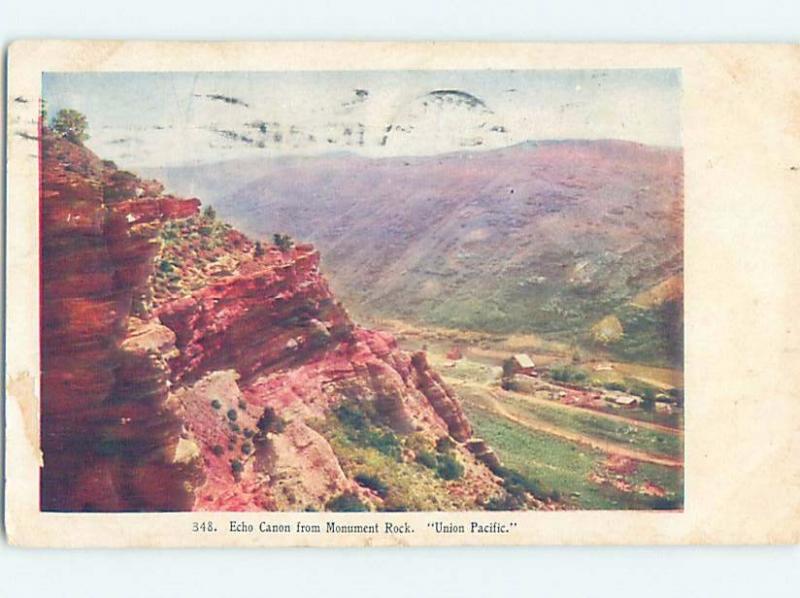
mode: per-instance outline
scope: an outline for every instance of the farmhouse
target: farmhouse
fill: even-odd
[[[636,397],[632,396],[622,396],[614,398],[614,402],[619,405],[629,407],[637,405],[639,401]]]
[[[511,361],[513,374],[519,374],[533,376],[538,376],[538,374],[535,370],[535,365],[529,355],[520,353],[512,356]]]
[[[632,395],[621,393],[610,393],[604,397],[606,401],[609,401],[621,406],[626,407],[634,407],[638,404],[640,399],[637,397]]]

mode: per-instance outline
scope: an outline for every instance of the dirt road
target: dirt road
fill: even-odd
[[[668,426],[595,410],[577,405],[568,405],[555,401],[548,400],[536,397],[530,394],[515,391],[496,389],[490,389],[477,383],[465,381],[461,379],[450,378],[446,376],[442,376],[448,384],[456,388],[460,386],[468,386],[472,389],[483,393],[488,392],[494,392],[507,395],[536,404],[573,413],[585,413],[591,416],[654,431],[676,435],[681,433],[680,429]],[[553,386],[557,390],[561,390],[561,387]]]
[[[661,455],[652,454],[645,451],[627,448],[616,443],[599,439],[571,430],[566,430],[549,422],[546,422],[528,414],[521,414],[510,411],[503,403],[501,393],[507,391],[500,391],[481,389],[487,399],[490,409],[505,418],[530,429],[547,433],[557,437],[584,445],[611,455],[617,455],[635,460],[674,468],[683,467],[683,462],[679,459]],[[630,420],[625,420],[630,424]]]
[[[547,407],[574,412],[583,412],[595,417],[635,426],[640,428],[677,435],[682,432],[680,430],[672,427],[650,422],[643,421],[615,414],[590,409],[576,405],[566,405],[557,401],[552,401],[536,397],[529,394],[513,391],[500,390],[496,392],[507,394],[534,404],[540,404]]]

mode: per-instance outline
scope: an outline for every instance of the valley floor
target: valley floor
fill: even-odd
[[[420,327],[403,322],[383,321],[374,325],[394,331],[403,346],[410,349],[426,349],[431,363],[459,395],[477,436],[488,441],[505,465],[537,481],[560,496],[561,501],[575,509],[680,509],[683,503],[683,413],[680,407],[657,404],[657,408],[623,407],[608,400],[614,393],[603,388],[611,383],[641,384],[659,392],[682,387],[681,371],[629,363],[605,362],[594,356],[584,356],[580,363],[575,364],[568,347],[542,341],[531,335],[516,338]],[[579,384],[536,378],[524,379],[525,385],[512,391],[501,388],[502,361],[514,352],[528,352],[542,370],[568,363],[577,370],[588,372],[589,377]],[[456,346],[461,357],[453,359]]]

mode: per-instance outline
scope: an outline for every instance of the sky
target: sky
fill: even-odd
[[[566,139],[619,139],[661,146],[680,146],[680,71],[668,69],[650,70],[378,71],[175,73],[44,73],[42,94],[51,117],[61,108],[73,108],[88,116],[90,140],[85,144],[102,157],[126,168],[199,164],[235,159],[348,151],[367,156],[428,155],[454,151],[491,149],[533,140]]]

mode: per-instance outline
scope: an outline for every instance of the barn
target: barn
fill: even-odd
[[[512,356],[511,360],[513,372],[515,374],[519,374],[531,376],[539,376],[535,369],[535,364],[529,355],[520,353]]]

